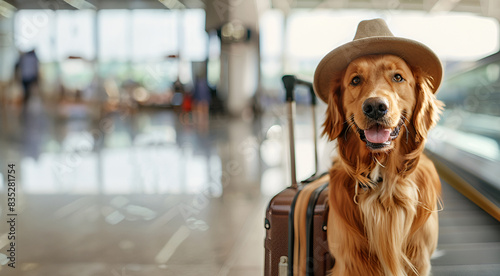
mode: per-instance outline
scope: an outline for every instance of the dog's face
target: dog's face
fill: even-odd
[[[408,122],[416,102],[415,87],[415,79],[409,66],[401,58],[391,55],[380,55],[378,56],[367,56],[359,58],[350,63],[345,72],[342,82],[344,91],[342,100],[345,114],[348,122],[371,151],[385,151],[393,148],[394,141],[398,138],[403,125]]]
[[[428,130],[437,122],[441,103],[436,100],[431,88],[429,78],[419,69],[413,69],[402,59],[393,55],[371,55],[361,57],[352,61],[338,79],[334,79],[336,90],[330,92],[324,132],[332,140],[341,136],[346,140],[356,139],[372,152],[387,152],[393,149],[401,140],[415,142],[420,142],[424,140]]]

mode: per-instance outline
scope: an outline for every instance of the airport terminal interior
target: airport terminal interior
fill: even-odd
[[[443,208],[439,213],[439,245],[432,258],[432,275],[500,275],[500,3],[494,0],[126,0],[0,0],[0,275],[58,276],[207,275],[233,276],[264,275],[264,216],[269,199],[291,184],[287,118],[282,76],[289,73],[311,81],[318,62],[331,50],[353,39],[356,27],[362,19],[383,18],[395,35],[420,41],[434,50],[441,60],[445,70],[444,80],[437,97],[447,105],[439,123],[429,135],[425,151],[435,161],[443,186]],[[315,172],[314,139],[318,141],[319,172],[327,172],[335,151],[335,144],[320,136],[326,105],[320,101],[312,114],[308,90],[300,86],[296,92],[295,142],[297,179],[305,179]]]

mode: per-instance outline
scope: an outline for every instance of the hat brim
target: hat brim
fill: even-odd
[[[332,80],[337,78],[349,64],[352,61],[362,56],[380,54],[392,54],[400,57],[412,67],[418,67],[430,76],[430,80],[433,86],[433,93],[437,92],[443,76],[443,70],[442,65],[438,57],[430,48],[419,42],[409,39],[397,37],[383,36],[377,37],[361,38],[352,41],[336,48],[327,54],[319,63],[315,71],[313,85],[317,96],[325,102],[328,102],[328,95],[334,89]]]

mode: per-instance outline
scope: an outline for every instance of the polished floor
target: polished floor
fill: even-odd
[[[2,105],[0,144],[0,275],[80,276],[109,275],[115,276],[136,275],[262,275],[264,258],[264,212],[268,199],[288,184],[286,141],[282,106],[269,109],[259,119],[212,116],[206,128],[189,114],[159,109],[134,111],[126,110],[103,113],[101,109],[72,104],[56,108],[45,105],[35,97],[27,110]],[[441,220],[440,249],[434,261],[435,275],[493,275],[500,270],[500,226],[497,222],[446,185],[445,206],[450,206]],[[299,178],[303,178],[312,172],[313,158],[306,115],[300,117],[297,131],[298,169]],[[8,209],[8,164],[15,164],[16,194],[14,212]],[[15,268],[9,267],[11,227],[6,221],[15,213]]]
[[[274,147],[282,138],[280,127],[269,118],[270,125],[265,127],[254,120],[232,119],[221,117],[211,119],[209,129],[202,129],[190,114],[181,114],[170,110],[122,111],[110,113],[96,119],[81,106],[71,105],[55,112],[35,100],[26,111],[7,106],[2,112],[1,159],[2,186],[0,234],[0,275],[246,275],[260,275],[263,264],[263,217],[266,200],[284,186],[283,164],[279,147]],[[9,267],[9,225],[4,221],[8,214],[6,196],[8,164],[14,164],[17,189],[16,206],[16,269]],[[263,162],[261,151],[263,141],[267,146],[267,163]]]

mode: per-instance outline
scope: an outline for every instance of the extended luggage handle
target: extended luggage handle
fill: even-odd
[[[307,179],[312,179],[317,174],[319,166],[318,161],[317,139],[316,118],[315,110],[316,102],[316,96],[313,87],[312,83],[307,81],[296,78],[294,75],[284,75],[282,79],[286,92],[287,112],[289,136],[290,159],[291,169],[291,187],[294,188],[298,187],[296,176],[296,169],[295,146],[294,124],[295,110],[295,101],[294,90],[296,85],[303,85],[308,87],[311,95],[312,116],[313,124],[314,147],[315,167],[315,171],[313,175]],[[303,182],[308,182],[307,180]]]

